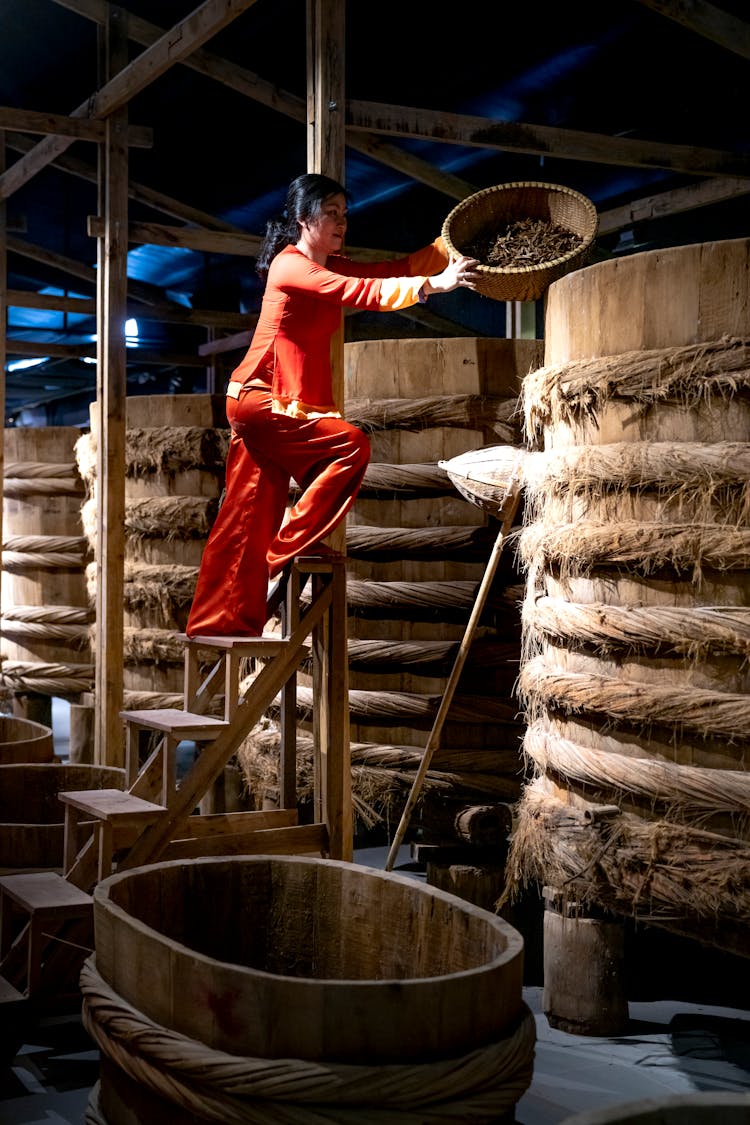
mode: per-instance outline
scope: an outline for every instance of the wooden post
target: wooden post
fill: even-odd
[[[105,224],[104,235],[98,239],[97,311],[97,513],[95,691],[95,762],[120,767],[124,765],[124,738],[120,712],[123,707],[123,640],[125,465],[126,352],[124,329],[127,305],[128,193],[127,112],[123,107],[106,118],[106,139],[99,151],[99,208]],[[127,45],[120,9],[111,8],[103,35],[102,52],[105,82],[127,65]]]
[[[353,845],[349,735],[346,575],[344,566],[335,565],[332,578],[333,602],[331,612],[321,627],[326,652],[321,655],[325,685],[325,713],[320,727],[321,771],[320,783],[326,820],[330,836],[330,853],[333,858],[351,860]],[[307,62],[307,165],[309,171],[328,175],[344,185],[345,179],[345,100],[344,77],[345,41],[345,0],[307,0],[308,57]],[[344,336],[342,315],[340,326],[331,341],[332,397],[344,414]],[[335,551],[345,555],[346,532],[344,521],[326,540]]]
[[[6,340],[7,336],[7,222],[6,217],[7,207],[4,199],[0,199],[0,419],[2,423],[2,437],[0,441],[0,481],[4,480],[4,437],[6,394],[5,395],[6,375],[5,369],[7,352]],[[5,170],[5,131],[0,129],[0,177]],[[0,495],[0,546],[3,541],[3,501]]]

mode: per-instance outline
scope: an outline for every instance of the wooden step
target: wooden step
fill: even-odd
[[[15,941],[25,940],[27,948],[26,981],[26,995],[33,996],[37,992],[41,975],[44,948],[49,941],[49,930],[57,930],[67,921],[90,921],[93,914],[93,904],[90,896],[54,871],[31,872],[0,877],[0,961],[4,958]],[[19,936],[11,918],[12,913],[17,915],[19,911],[28,916],[28,923]]]
[[[177,638],[182,641],[188,648],[199,649],[212,649],[223,652],[231,652],[241,656],[253,657],[268,656],[274,655],[288,645],[288,639],[273,633],[266,633],[257,637],[251,637],[239,635],[201,635],[189,637],[184,633],[178,633]]]
[[[180,740],[195,741],[210,741],[216,738],[227,725],[226,719],[192,713],[174,708],[163,708],[126,711],[119,712],[121,717],[129,725],[160,731]]]
[[[97,854],[97,877],[99,881],[111,874],[114,852],[117,847],[123,845],[122,836],[125,831],[134,827],[145,828],[167,812],[166,806],[150,802],[124,791],[113,789],[62,792],[57,795],[65,807],[64,842],[64,869],[66,874],[72,871],[82,846],[79,836],[79,830],[82,814],[95,818],[94,835]]]

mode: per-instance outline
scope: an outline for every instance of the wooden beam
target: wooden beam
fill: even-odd
[[[247,348],[252,340],[253,334],[253,330],[243,330],[231,336],[216,340],[211,341],[199,346],[198,351],[200,356],[207,357],[223,353]],[[257,315],[253,319],[257,323]]]
[[[96,633],[94,645],[95,667],[94,762],[107,766],[123,767],[125,763],[124,733],[120,713],[123,707],[124,656],[125,454],[126,424],[126,346],[124,334],[127,294],[128,152],[123,140],[127,124],[126,101],[106,117],[106,141],[100,148],[99,212],[105,217],[105,233],[98,241],[97,296],[96,449],[97,511],[96,536]],[[104,77],[119,73],[127,56],[127,42],[117,13],[114,9],[100,39]]]
[[[104,122],[44,112],[17,109],[10,107],[0,106],[0,127],[10,131],[23,131],[40,134],[69,136],[77,140],[100,142],[104,141]],[[151,148],[153,144],[153,132],[151,128],[130,126],[127,135],[127,144],[131,147]]]
[[[306,107],[304,99],[281,89],[252,72],[201,48],[184,60],[184,65],[269,108],[282,113],[301,124],[306,123]],[[435,167],[430,163],[373,136],[347,131],[346,145],[452,198],[460,200],[473,193],[477,188],[462,179]],[[164,33],[162,29],[132,14],[126,14],[126,26],[129,37],[142,45],[150,45]],[[109,5],[106,0],[53,0],[59,5],[97,22],[103,22]]]
[[[183,307],[179,305],[155,305],[146,307],[128,304],[127,315],[140,320],[180,324],[185,326],[210,327],[241,330],[251,322],[251,316],[238,312]],[[8,307],[42,309],[84,315],[95,315],[97,302],[92,298],[53,295],[14,289],[7,292]]]
[[[175,64],[181,61],[251,6],[257,0],[205,0],[199,7],[163,35],[132,62],[117,73],[89,99],[77,107],[70,116],[104,118],[122,107]],[[74,142],[72,137],[47,137],[0,177],[0,198],[6,199],[31,179]]]
[[[314,664],[321,678],[316,694],[321,703],[315,710],[314,735],[320,768],[316,781],[315,801],[329,830],[331,857],[351,861],[353,846],[353,824],[348,719],[348,667],[346,625],[346,575],[343,563],[334,564],[331,579],[333,602],[331,615],[313,633],[313,645],[320,657]],[[307,163],[308,171],[325,174],[344,185],[345,174],[345,0],[307,0]],[[342,318],[330,346],[333,399],[344,410],[344,335]],[[333,549],[345,553],[345,520],[326,539]]]
[[[51,342],[27,340],[16,340],[10,337],[7,341],[7,351],[9,355],[20,357],[72,359],[95,358],[97,354],[96,344],[64,344]],[[189,353],[154,352],[148,348],[128,349],[128,357],[141,366],[204,367],[198,355]]]
[[[131,180],[128,185],[129,198],[177,219],[211,229],[231,231],[243,233],[239,228],[199,209],[186,204],[152,188]],[[97,172],[95,167],[78,158],[64,153],[52,162],[53,167],[91,183],[97,184]],[[18,152],[27,153],[33,149],[34,143],[31,139],[15,133],[8,143],[8,147]]]
[[[259,236],[189,228],[179,228],[156,223],[142,222],[131,222],[128,227],[128,242],[135,244],[146,244],[182,247],[204,252],[231,255],[257,257],[263,240]],[[103,220],[97,216],[88,216],[88,234],[96,237],[100,236],[103,226]]]
[[[630,226],[634,223],[660,218],[721,202],[750,193],[750,179],[718,178],[704,181],[667,192],[655,194],[603,212],[599,214],[598,236],[604,235]]]
[[[745,58],[750,60],[750,24],[704,0],[639,0],[651,9],[726,49],[732,51]]]
[[[616,137],[565,129],[350,99],[347,103],[346,119],[349,129],[463,145],[617,165],[667,169],[698,175],[750,176],[750,154],[729,152],[683,145],[673,145],[660,142]]]

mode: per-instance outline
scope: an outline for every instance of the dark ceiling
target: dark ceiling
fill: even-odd
[[[727,48],[638,0],[521,4],[469,0],[453,5],[349,1],[346,10],[346,97],[617,137],[749,154],[747,33]],[[153,147],[130,149],[130,180],[208,214],[234,230],[260,235],[269,216],[280,209],[287,183],[306,168],[305,124],[181,63],[169,70],[129,102],[129,122],[153,129]],[[8,289],[93,296],[96,243],[87,233],[87,217],[97,213],[96,145],[76,140],[54,166],[47,166],[8,198]],[[100,0],[3,0],[0,4],[0,106],[67,115],[97,89],[98,25],[80,12],[95,14],[107,6]],[[707,181],[706,175],[393,136],[379,138],[478,188],[521,179],[568,185],[590,197],[602,215],[628,203]],[[14,307],[9,310],[6,418],[9,422],[86,424],[95,368],[81,359],[55,355],[39,366],[17,369],[13,341],[35,341],[43,358],[45,344],[87,344],[95,328],[91,318]],[[348,243],[390,252],[411,250],[435,238],[456,199],[348,147],[345,179],[352,198]],[[261,298],[251,258],[150,245],[131,249],[128,269],[133,297],[151,294],[180,305],[250,314]],[[235,65],[231,73],[250,72],[297,99],[306,97],[306,0],[259,0],[203,46],[204,50]],[[595,256],[750,235],[748,195],[739,194],[720,202],[602,230]],[[504,335],[505,306],[463,291],[429,303],[433,311],[461,332]],[[141,362],[132,348],[128,393],[205,389],[205,369],[168,362]],[[138,340],[144,353],[195,354],[206,332],[142,321]],[[165,30],[198,8],[197,0],[129,0],[127,11]],[[182,225],[184,220],[131,199],[130,220]],[[7,168],[41,138],[7,130]],[[389,330],[409,335],[441,329],[390,316]],[[19,251],[21,244],[64,256],[63,269]],[[747,0],[722,0],[721,12],[740,21],[748,17]],[[144,48],[130,42],[131,60]],[[716,11],[697,0],[692,7]]]

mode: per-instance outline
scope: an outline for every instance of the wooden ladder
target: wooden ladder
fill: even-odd
[[[291,565],[281,611],[282,633],[257,637],[181,637],[185,646],[185,708],[121,711],[126,733],[126,790],[93,790],[58,794],[65,807],[65,864],[58,896],[62,903],[73,887],[88,897],[97,882],[111,873],[162,860],[233,854],[317,854],[347,860],[352,858],[352,816],[348,740],[347,619],[345,558],[337,555],[298,556]],[[213,813],[197,811],[241,743],[279,694],[281,706],[280,808],[272,811]],[[312,666],[315,797],[313,824],[299,825],[296,804],[296,674],[303,661],[309,658]],[[30,934],[19,933],[0,959],[0,972],[16,989],[36,972],[20,954],[29,948]],[[176,748],[182,740],[195,741],[202,749],[178,784],[176,773]],[[240,699],[240,661],[251,657],[260,669]],[[156,742],[143,762],[139,761],[142,731],[150,731]],[[310,579],[311,599],[303,612],[300,594]],[[44,943],[34,942],[35,957],[45,958]],[[223,715],[209,714],[224,694]],[[7,884],[25,876],[5,876]]]

